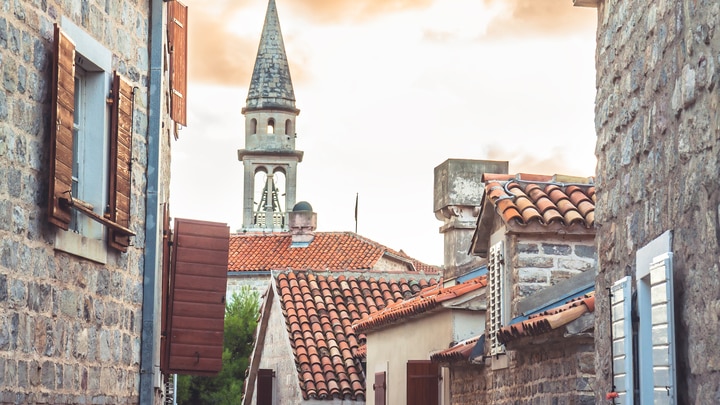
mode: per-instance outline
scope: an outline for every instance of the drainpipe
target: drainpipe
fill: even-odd
[[[157,294],[158,288],[158,272],[160,268],[160,242],[158,226],[160,210],[159,198],[160,138],[162,127],[161,98],[162,94],[163,12],[163,0],[151,0],[149,36],[150,58],[147,153],[147,172],[145,236],[141,341],[140,366],[140,384],[139,397],[141,405],[153,405],[155,397],[155,381],[159,368],[155,363],[155,355],[159,341],[159,330],[156,326],[156,322],[159,305]]]

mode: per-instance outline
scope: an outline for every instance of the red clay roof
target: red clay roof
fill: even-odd
[[[483,275],[453,286],[443,288],[440,284],[427,288],[420,292],[416,297],[389,305],[386,308],[376,312],[372,312],[361,320],[353,325],[353,329],[357,332],[363,333],[372,329],[386,326],[395,322],[412,316],[430,311],[440,306],[442,302],[453,299],[486,286],[487,286],[487,277]]]
[[[365,400],[365,383],[361,366],[355,359],[359,346],[365,342],[365,335],[354,331],[351,325],[372,311],[382,310],[387,305],[412,297],[424,288],[436,284],[435,280],[397,278],[393,280],[360,276],[328,276],[302,271],[288,271],[277,274],[275,280],[286,323],[288,334],[294,355],[301,389],[305,399],[340,399]]]
[[[417,272],[432,274],[439,274],[440,269],[411,258],[404,253],[396,251],[351,232],[317,232],[312,242],[307,247],[291,247],[292,238],[289,233],[272,233],[268,234],[248,233],[232,234],[230,238],[228,271],[308,270],[323,271],[346,271],[373,270],[377,263],[384,255],[392,260],[400,259],[412,264]]]
[[[431,361],[438,362],[446,362],[465,361],[469,360],[470,355],[475,346],[482,335],[479,335],[461,342],[449,348],[431,355]]]
[[[590,312],[594,312],[595,302],[595,292],[591,292],[581,297],[576,298],[569,301],[563,305],[537,314],[531,315],[527,320],[503,327],[498,332],[498,340],[504,344],[524,336],[535,336],[543,334],[565,325],[575,320],[585,313]]]
[[[482,179],[485,184],[486,195],[495,206],[496,210],[506,223],[516,222],[521,225],[527,225],[535,223],[542,225],[557,223],[567,226],[578,224],[591,229],[594,225],[595,195],[594,178],[575,178],[557,175],[551,176],[528,174],[507,175],[501,174],[484,174]]]

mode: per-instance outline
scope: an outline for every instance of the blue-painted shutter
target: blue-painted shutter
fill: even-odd
[[[650,293],[652,340],[652,358],[653,404],[677,404],[674,320],[673,291],[672,272],[673,262],[672,252],[654,258],[650,268]]]
[[[613,380],[614,390],[620,396],[615,400],[615,404],[624,405],[633,404],[633,355],[632,332],[632,302],[631,277],[627,276],[614,283],[611,289],[612,337],[613,359]]]

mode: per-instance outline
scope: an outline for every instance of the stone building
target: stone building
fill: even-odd
[[[598,8],[598,21],[596,58],[597,80],[596,115],[597,147],[597,205],[599,272],[597,280],[596,337],[598,401],[614,391],[618,397],[614,403],[663,403],[706,404],[720,402],[720,282],[717,259],[720,254],[720,172],[718,130],[719,125],[720,37],[718,33],[719,3],[711,1],[596,1],[581,2]],[[612,298],[602,293],[612,287]]]
[[[49,0],[4,2],[0,19],[0,70],[3,76],[0,92],[0,333],[0,403],[159,403],[163,389],[163,378],[158,367],[160,354],[160,277],[163,260],[163,217],[169,198],[170,143],[179,125],[185,125],[186,7],[177,1],[118,2]]]

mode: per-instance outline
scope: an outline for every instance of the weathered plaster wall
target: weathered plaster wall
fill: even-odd
[[[260,369],[272,369],[276,372],[274,397],[277,404],[298,404],[302,402],[302,396],[291,345],[288,337],[285,319],[283,315],[279,297],[276,295],[273,300],[260,362]],[[257,391],[254,391],[252,404],[256,403]]]
[[[484,330],[484,313],[477,312],[466,314],[462,317],[462,321],[477,326],[474,330],[456,330],[453,320],[458,316],[451,311],[447,310],[421,317],[392,327],[373,332],[367,333],[367,353],[366,404],[374,405],[374,394],[372,383],[375,371],[386,371],[387,399],[387,404],[406,404],[407,369],[407,360],[429,360],[432,352],[447,349],[451,342],[462,340],[481,334]],[[460,337],[459,333],[468,333]]]
[[[718,260],[720,253],[720,226],[718,222],[720,207],[720,116],[718,83],[720,79],[720,5],[717,1],[695,0],[672,1],[602,0],[598,8],[596,125],[597,133],[597,206],[599,269],[597,292],[603,292],[616,280],[635,271],[635,251],[665,231],[673,230],[676,338],[677,343],[679,403],[696,404],[720,402],[720,283]],[[598,296],[596,310],[597,364],[599,384],[605,393],[610,390],[609,298],[604,294]]]

